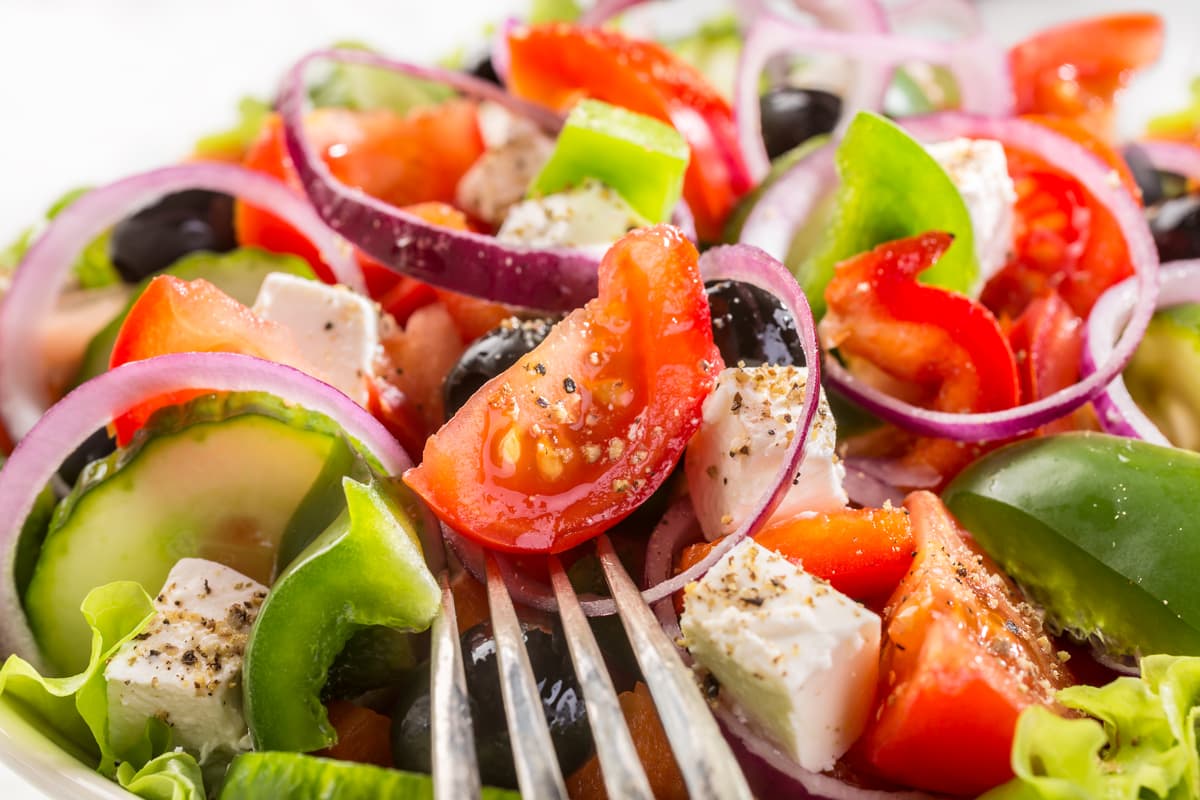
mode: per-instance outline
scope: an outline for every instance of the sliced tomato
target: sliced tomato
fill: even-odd
[[[907,512],[897,508],[845,509],[847,510],[770,521],[766,527],[754,537],[757,543],[779,553],[811,574],[829,582],[834,588],[852,598],[878,606],[893,592],[910,567],[913,557],[913,538]],[[716,545],[712,542],[692,545],[682,551],[678,570],[683,570],[696,563]]]
[[[1056,292],[1051,291],[1028,304],[1024,312],[1009,326],[1008,337],[1017,359],[1023,404],[1042,399],[1077,382],[1080,375],[1079,367],[1083,344],[1083,322]],[[1085,408],[1047,424],[1038,430],[1043,434],[1094,428],[1094,412]]]
[[[274,322],[260,318],[252,311],[205,280],[183,281],[172,276],[161,275],[154,278],[130,309],[114,343],[110,367],[171,353],[194,352],[229,352],[251,355],[305,369],[305,359],[288,329]],[[197,390],[173,393],[147,401],[114,421],[118,444],[124,446],[155,410],[182,402],[204,393]]]
[[[317,109],[306,118],[306,131],[332,172],[340,181],[399,207],[430,202],[452,203],[459,180],[484,150],[474,103],[466,101],[449,101],[436,106],[418,108],[403,116],[386,110],[354,111],[343,109]],[[332,276],[312,244],[296,230],[268,212],[240,202],[235,211],[235,223],[240,243],[305,257],[323,280],[332,281]],[[243,162],[249,168],[278,177],[300,191],[301,187],[283,142],[281,119],[272,114]],[[368,287],[376,297],[388,288],[394,272],[363,257]]]
[[[1054,692],[1070,680],[1045,635],[1040,618],[988,557],[977,550],[935,494],[916,492],[906,499],[916,545],[916,559],[885,609],[879,704],[858,746],[863,757],[880,776],[904,785],[956,795],[976,796],[1011,777],[1010,752],[1018,714],[1030,704],[1052,704]]]
[[[695,247],[672,226],[654,226],[629,233],[608,251],[599,268],[599,296],[558,323],[544,342],[508,370],[489,382],[425,445],[423,464],[405,474],[405,480],[446,523],[488,546],[515,552],[561,552],[602,532],[631,513],[667,478],[701,420],[701,406],[723,364],[712,339],[711,320]]]
[[[936,261],[952,241],[948,234],[935,232],[885,244],[839,264],[826,290],[827,312],[819,327],[825,347],[835,347],[854,364],[865,361],[862,372],[904,388],[908,401],[946,412],[985,412],[1014,407],[1019,399],[1019,386],[1014,355],[995,317],[984,306],[961,294],[916,282],[917,275]],[[948,440],[926,438],[915,443],[904,457],[912,464],[926,466],[948,478],[976,456],[972,449]]]
[[[684,195],[694,215],[700,237],[705,241],[719,241],[723,224],[738,198],[749,189],[752,181],[741,157],[731,108],[700,72],[658,43],[631,39],[615,31],[579,27],[561,22],[520,28],[509,35],[510,67],[509,87],[515,94],[562,112],[586,95],[674,124],[692,149],[685,177]]]
[[[1018,113],[1040,113],[1075,118],[1094,133],[1111,139],[1114,95],[1126,85],[1134,72],[1157,61],[1162,53],[1164,34],[1162,18],[1151,13],[1130,13],[1099,17],[1070,23],[1040,32],[1012,48],[1009,55]]]
[[[334,700],[326,705],[329,721],[337,733],[337,740],[335,744],[315,754],[340,760],[374,765],[389,768],[393,766],[391,743],[391,721],[389,717],[367,708],[342,700]]]
[[[1013,255],[1006,266],[985,288],[981,300],[995,312],[1017,317],[1033,299],[1055,290],[1079,316],[1086,317],[1098,297],[1108,288],[1133,273],[1127,245],[1111,213],[1089,194],[1074,176],[1033,155],[1006,146],[1009,173],[1013,177],[1018,196],[1015,211]],[[1123,187],[1140,203],[1140,191],[1124,159],[1112,148],[1071,119],[1037,116],[1027,118],[1083,146],[1110,166]]]
[[[435,302],[415,311],[402,329],[394,330],[381,337],[382,353],[378,359],[371,380],[371,393],[368,407],[385,425],[410,453],[420,453],[424,447],[427,437],[439,428],[444,420],[443,384],[446,376],[465,350],[465,345],[448,310],[441,303]]]

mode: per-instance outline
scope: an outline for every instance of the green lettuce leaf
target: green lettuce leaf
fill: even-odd
[[[170,727],[155,718],[148,721],[144,737],[127,750],[115,752],[109,735],[107,690],[103,668],[116,651],[149,623],[155,613],[151,598],[137,582],[121,581],[94,588],[85,598],[80,608],[93,632],[89,663],[81,673],[67,677],[43,677],[31,663],[11,655],[0,670],[0,694],[23,705],[48,725],[57,736],[96,758],[97,770],[136,795],[151,800],[203,800],[205,793],[200,767],[190,754],[172,751]]]
[[[1025,709],[1018,722],[1011,760],[1016,778],[984,795],[985,800],[1138,800],[1149,797],[1172,800],[1200,797],[1200,753],[1197,749],[1197,726],[1200,722],[1200,657],[1150,656],[1142,660],[1142,678],[1122,677],[1103,687],[1075,686],[1058,692],[1060,703],[1088,715],[1082,718],[1066,719],[1039,705]]]
[[[268,102],[252,96],[245,96],[239,102],[237,108],[238,120],[231,128],[204,136],[196,142],[193,149],[194,155],[202,159],[239,160],[255,141],[272,109]]]
[[[0,693],[19,701],[39,715],[64,737],[85,751],[99,753],[98,770],[110,776],[114,773],[117,759],[109,744],[106,688],[103,675],[104,665],[117,649],[146,625],[154,614],[152,601],[138,583],[121,581],[94,588],[85,598],[81,610],[93,632],[88,666],[79,674],[67,677],[43,677],[32,664],[17,656],[10,656],[0,670]]]
[[[119,283],[121,279],[109,256],[109,246],[110,232],[106,231],[88,244],[79,255],[73,267],[73,273],[80,286],[85,289],[98,288]],[[16,239],[0,251],[0,274],[12,272],[16,268],[36,239],[44,223],[26,228]],[[81,187],[68,192],[58,199],[46,212],[45,221],[53,220],[59,213],[81,196],[89,191],[91,187]]]
[[[529,13],[528,20],[531,24],[538,24],[557,21],[566,22],[573,22],[578,19],[582,12],[578,0],[532,0]]]
[[[403,114],[416,107],[434,105],[454,96],[454,91],[445,85],[420,79],[390,70],[356,64],[334,63],[325,78],[314,85],[310,91],[311,102],[317,107],[337,107],[355,110],[385,109]],[[372,48],[360,42],[345,41],[335,43],[334,48],[374,52]]]
[[[149,761],[139,770],[127,761],[118,767],[116,777],[119,784],[128,791],[146,800],[205,800],[206,795],[201,771],[196,761],[190,754],[173,751],[164,753]]]
[[[954,235],[954,242],[940,260],[920,275],[920,282],[964,293],[970,292],[979,275],[969,213],[961,196],[948,175],[924,147],[891,121],[871,112],[861,112],[853,119],[836,153],[836,163],[841,182],[830,224],[822,240],[802,262],[792,267],[818,320],[825,313],[824,291],[837,263],[886,242],[940,229]]]

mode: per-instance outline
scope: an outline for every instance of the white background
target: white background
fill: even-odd
[[[268,97],[283,69],[304,51],[345,39],[359,39],[391,54],[411,60],[431,60],[454,47],[479,42],[483,22],[525,8],[524,0],[69,0],[0,0],[0,244],[33,220],[65,190],[86,184],[96,184],[178,159],[187,153],[196,136],[233,124],[235,101],[246,92]],[[1154,10],[1167,17],[1167,53],[1161,65],[1137,83],[1124,100],[1125,132],[1132,135],[1147,116],[1178,107],[1186,98],[1187,81],[1200,72],[1200,1],[1073,0],[980,0],[990,30],[1007,43],[1051,22],[1074,16],[1118,10]],[[36,796],[0,765],[0,798]],[[674,0],[683,14],[696,8],[692,3]]]

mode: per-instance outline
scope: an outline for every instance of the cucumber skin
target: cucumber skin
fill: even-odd
[[[1102,434],[1074,433],[1022,441],[997,450],[967,468],[946,488],[942,499],[969,532],[1036,602],[1045,607],[1050,621],[1080,638],[1094,638],[1112,655],[1153,654],[1200,655],[1200,583],[1195,577],[1200,558],[1200,454]]]
[[[297,511],[334,444],[343,434],[337,425],[324,416],[285,403],[261,392],[223,395],[207,395],[180,406],[166,407],[154,415],[130,445],[86,467],[72,492],[58,504],[36,558],[29,584],[22,597],[28,619],[48,662],[63,674],[70,674],[87,661],[89,638],[77,605],[90,588],[118,579],[137,579],[149,593],[157,592],[174,562],[186,556],[204,556],[202,536],[188,543],[175,542],[169,537],[154,537],[154,552],[149,552],[142,536],[126,557],[120,574],[98,574],[92,579],[64,583],[55,577],[56,566],[78,546],[82,552],[96,552],[95,547],[73,535],[72,522],[93,492],[125,482],[131,467],[135,468],[148,448],[158,448],[166,436],[203,437],[226,421],[257,417],[269,422],[280,434],[294,429],[307,437],[307,444],[291,450],[293,456],[315,447],[313,474],[297,492]],[[280,527],[289,530],[313,527],[289,508]],[[129,493],[128,512],[118,523],[125,526],[136,515],[137,501]],[[232,470],[226,462],[212,465],[216,476]],[[175,504],[183,514],[193,505],[184,497]],[[98,549],[106,556],[113,556],[113,543]],[[18,544],[32,550],[34,542]],[[267,581],[269,575],[252,576]],[[323,520],[310,521],[323,526]]]
[[[243,754],[234,760],[218,800],[259,800],[263,798],[303,798],[307,800],[433,800],[433,783],[429,775],[292,753],[267,752]],[[520,792],[483,786],[481,800],[520,800]]]

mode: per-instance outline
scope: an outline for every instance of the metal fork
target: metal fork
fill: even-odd
[[[596,554],[691,797],[718,800],[752,797],[741,771],[688,667],[683,662],[620,562],[607,537],[599,537]],[[499,568],[492,556],[486,558],[487,586],[503,700],[519,787],[524,798],[559,800],[568,797],[515,610]],[[608,797],[653,800],[651,788],[636,751],[598,645],[560,562],[550,559],[550,573],[573,665],[582,691]],[[454,603],[446,572],[441,573],[442,609],[433,626],[431,666],[432,768],[435,797],[439,800],[457,800],[479,796],[480,786]]]

